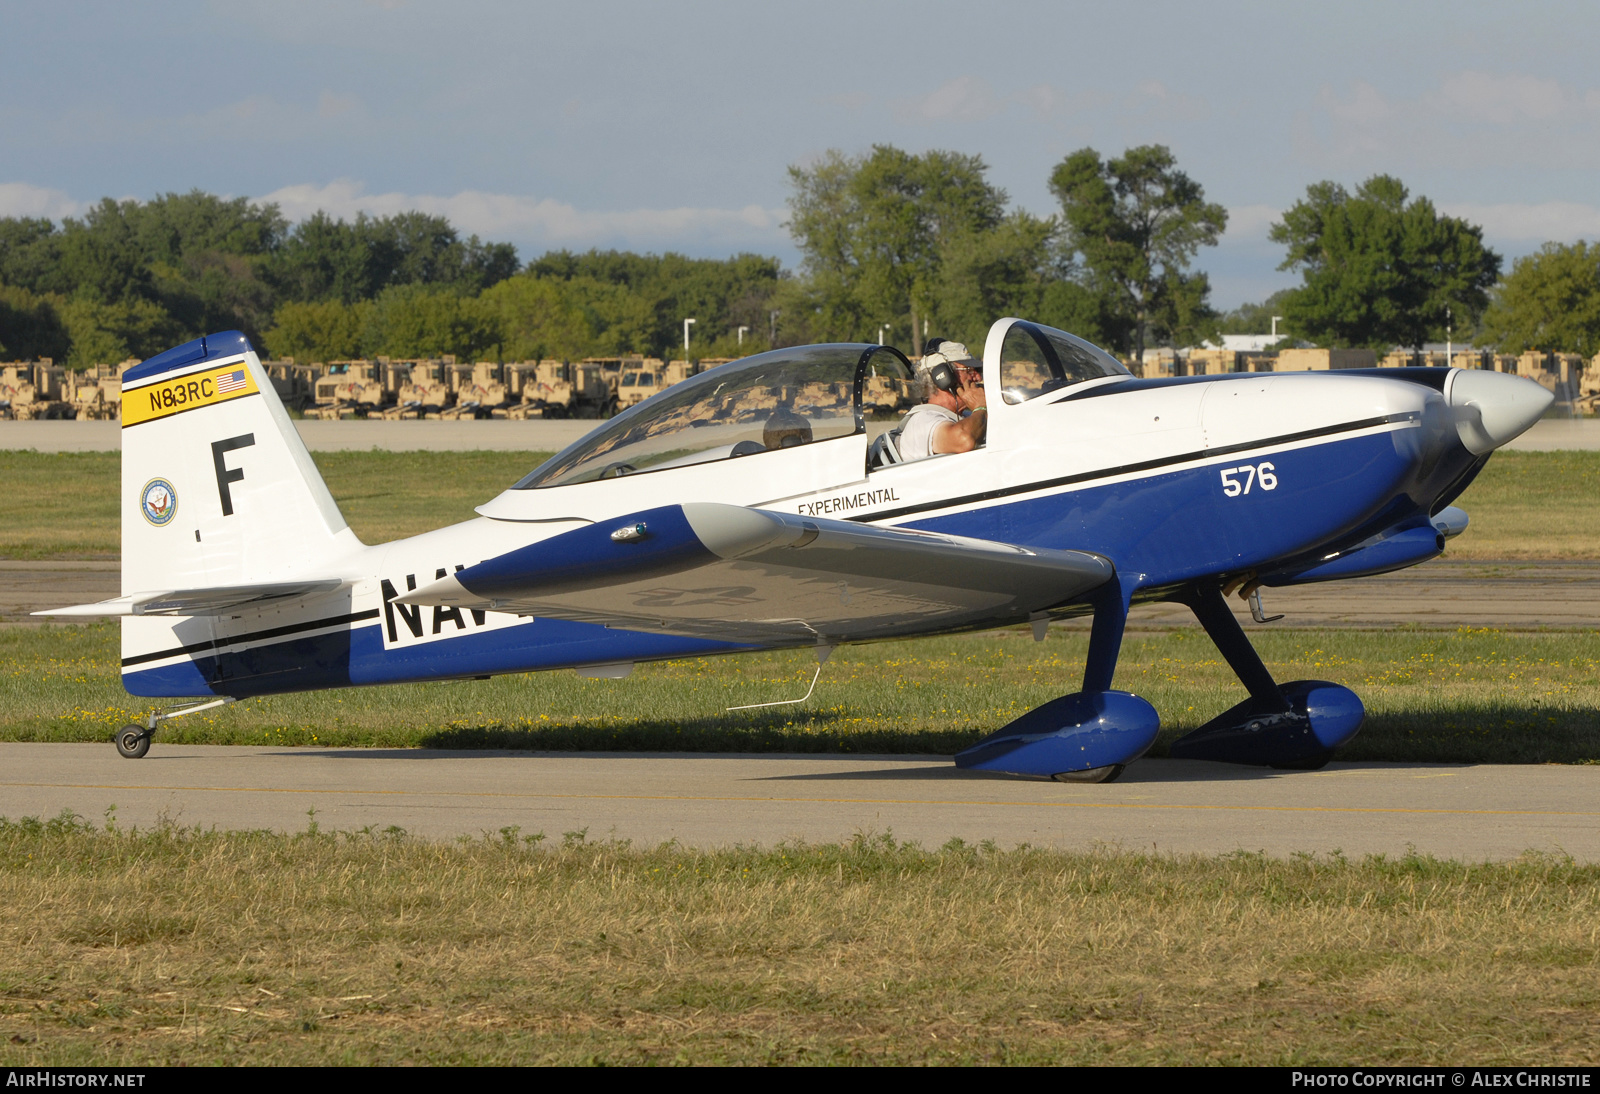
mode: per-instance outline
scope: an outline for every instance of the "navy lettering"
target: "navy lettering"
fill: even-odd
[[[388,641],[393,645],[398,639],[395,617],[397,612],[413,637],[420,638],[423,634],[421,605],[393,604],[398,594],[393,584],[386,577],[381,583]],[[414,574],[407,574],[406,579],[407,591],[413,591],[416,587],[416,579]]]

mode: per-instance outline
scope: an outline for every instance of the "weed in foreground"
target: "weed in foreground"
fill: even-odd
[[[1600,1014],[1595,985],[1600,869],[1541,854],[1502,864],[1467,864],[1420,857],[1084,854],[953,842],[932,851],[877,833],[839,844],[695,851],[672,844],[646,849],[570,833],[557,840],[509,828],[456,842],[420,841],[395,830],[212,833],[166,825],[147,831],[108,830],[70,816],[0,822],[0,900],[30,912],[0,920],[0,1061],[9,1064],[591,1062],[1440,1063],[1594,1063]]]

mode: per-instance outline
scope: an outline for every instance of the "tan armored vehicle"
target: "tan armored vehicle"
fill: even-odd
[[[398,386],[396,404],[383,412],[381,416],[387,420],[438,419],[451,404],[452,396],[446,371],[448,364],[441,360],[411,362],[405,381]]]
[[[121,400],[121,374],[124,369],[139,364],[139,358],[129,358],[116,365],[95,365],[64,378],[62,385],[62,398],[70,402],[73,417],[77,420],[116,420],[120,418]]]
[[[662,374],[655,370],[631,366],[622,372],[617,386],[617,410],[621,411],[637,404],[664,389]]]
[[[517,401],[492,412],[494,418],[518,420],[543,418],[557,419],[575,416],[577,392],[570,378],[570,368],[564,361],[547,359],[538,361],[524,361],[506,365],[504,370],[509,397]]]
[[[500,366],[491,362],[478,362],[473,366],[470,379],[463,384],[459,384],[455,393],[455,405],[441,413],[443,419],[475,419],[493,417],[495,411],[504,408],[509,402],[508,386],[499,378]]]
[[[883,420],[902,417],[916,404],[911,382],[900,377],[877,373],[874,369],[863,379],[862,410],[865,417]]]
[[[315,385],[321,371],[317,365],[296,363],[292,357],[279,360],[264,361],[263,365],[276,393],[287,409],[303,411],[315,401]]]
[[[306,418],[333,420],[348,417],[365,417],[380,410],[386,401],[386,393],[383,384],[376,374],[378,365],[371,361],[330,362],[330,372],[315,382],[315,405],[305,411]]]
[[[14,362],[0,368],[0,419],[27,420],[71,417],[71,405],[62,399],[63,369],[54,366],[48,358],[34,363]]]

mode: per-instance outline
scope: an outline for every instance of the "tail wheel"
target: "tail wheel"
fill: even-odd
[[[116,749],[122,757],[132,759],[142,758],[148,752],[151,741],[151,733],[142,726],[131,723],[119,730],[115,739]]]

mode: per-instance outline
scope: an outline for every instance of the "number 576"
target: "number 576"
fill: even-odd
[[[1245,465],[1223,469],[1220,472],[1224,495],[1231,498],[1250,493],[1253,485],[1258,485],[1262,490],[1269,491],[1274,490],[1278,484],[1274,465],[1268,461],[1255,465]],[[1238,476],[1243,476],[1242,483]]]

